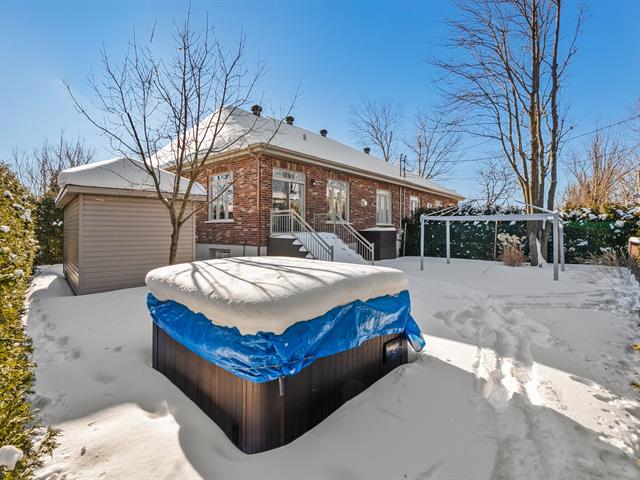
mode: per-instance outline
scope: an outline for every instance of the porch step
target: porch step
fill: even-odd
[[[346,263],[363,264],[367,263],[362,256],[357,253],[355,249],[356,248],[355,244],[348,244],[346,243],[334,233],[322,232],[318,232],[318,233],[324,241],[333,247],[334,251],[334,261],[342,262]]]
[[[309,252],[300,242],[295,241],[295,237],[291,236],[273,236],[268,239],[267,255],[274,256],[286,256],[302,258],[308,258]]]

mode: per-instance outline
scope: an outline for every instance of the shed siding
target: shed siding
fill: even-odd
[[[77,293],[79,281],[79,223],[81,195],[78,195],[65,207],[63,220],[64,230],[63,253],[63,262],[64,274],[73,290]]]
[[[144,285],[144,280],[148,271],[168,264],[171,228],[167,210],[157,199],[85,194],[82,211],[80,293],[85,294]],[[182,227],[178,248],[177,263],[194,261],[194,243],[195,227],[194,222],[191,218]]]

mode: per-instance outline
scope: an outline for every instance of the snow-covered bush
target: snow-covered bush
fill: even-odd
[[[632,261],[629,256],[626,248],[605,248],[598,254],[590,255],[586,260],[587,263],[616,267],[623,267],[632,268]]]
[[[0,269],[0,447],[11,446],[23,453],[14,465],[0,465],[0,478],[28,478],[41,463],[43,456],[51,452],[55,446],[55,431],[41,427],[28,399],[34,382],[31,339],[25,333],[22,317],[25,296],[37,246],[30,214],[32,206],[28,193],[5,165],[0,164],[0,191],[5,192],[0,197]]]
[[[636,235],[640,222],[640,208],[635,206],[628,207],[613,205],[599,210],[584,208],[569,210],[562,212],[562,217],[565,222],[565,238],[566,258],[568,262],[582,262],[593,263],[604,251],[612,249],[617,250],[624,249],[630,237]]]
[[[500,257],[505,265],[514,267],[521,266],[524,262],[524,256],[522,242],[518,236],[514,235],[510,235],[507,233],[500,233],[497,237],[500,243],[501,253]]]

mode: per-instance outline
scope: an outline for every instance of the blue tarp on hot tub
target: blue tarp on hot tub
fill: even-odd
[[[173,301],[160,301],[149,292],[147,299],[147,305],[154,322],[175,340],[200,356],[239,377],[257,383],[270,381],[283,376],[294,375],[316,359],[357,347],[365,341],[380,335],[404,333],[415,350],[420,350],[425,346],[420,330],[410,313],[410,302],[408,290],[395,295],[379,297],[365,301],[358,301],[334,308],[322,315],[313,319],[296,323],[280,334],[264,332],[243,336],[237,328],[216,325],[202,314],[193,312],[183,305]]]

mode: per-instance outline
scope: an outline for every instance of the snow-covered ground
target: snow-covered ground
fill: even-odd
[[[344,406],[311,431],[285,447],[251,456],[239,452],[216,426],[170,382],[151,368],[151,323],[145,307],[145,287],[74,298],[56,266],[46,268],[34,279],[27,318],[38,364],[35,400],[45,420],[62,428],[61,445],[39,477],[45,478],[97,478],[336,479],[637,479],[640,474],[638,436],[640,429],[638,393],[630,385],[639,366],[629,345],[638,340],[638,285],[626,271],[611,268],[569,265],[558,283],[552,281],[550,268],[511,268],[490,262],[455,260],[449,266],[439,259],[429,259],[423,273],[414,257],[379,263],[399,268],[409,275],[414,316],[426,333],[427,348],[410,364],[397,369]]]

